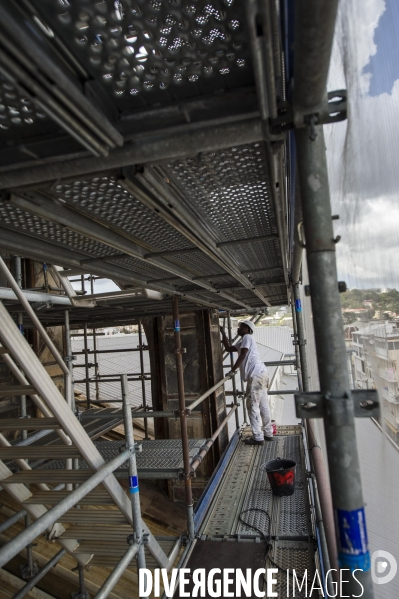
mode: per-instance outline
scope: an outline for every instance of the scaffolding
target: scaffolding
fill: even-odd
[[[261,535],[273,544],[272,560],[279,560],[286,549],[326,571],[343,567],[359,569],[364,599],[373,599],[368,547],[353,555],[342,538],[347,514],[356,522],[354,535],[367,536],[354,417],[379,417],[379,399],[374,390],[353,390],[350,385],[339,294],[346,286],[337,279],[335,249],[339,239],[334,233],[330,202],[323,125],[346,119],[346,90],[327,91],[327,80],[338,0],[224,2],[217,0],[185,7],[178,2],[93,2],[55,3],[48,0],[0,0],[0,190],[1,277],[4,285],[0,290],[0,356],[17,383],[2,388],[4,397],[19,397],[20,418],[2,419],[3,431],[23,430],[20,443],[13,445],[1,434],[0,485],[24,508],[9,518],[4,530],[26,517],[26,529],[0,549],[0,566],[26,547],[28,583],[16,595],[21,598],[67,553],[76,558],[80,584],[78,597],[86,597],[84,568],[98,552],[102,531],[84,531],[78,505],[114,505],[118,511],[108,520],[121,526],[115,544],[128,537],[128,550],[111,554],[114,569],[95,597],[107,597],[134,558],[140,570],[150,561],[161,568],[184,567],[214,532],[209,523],[223,503],[220,493],[232,482],[222,473],[247,465],[248,479],[239,479],[237,505],[247,509],[246,485],[255,490],[255,463],[295,444],[302,477],[304,528],[279,541],[281,503],[273,502],[273,526],[262,523]],[[251,315],[255,325],[270,306],[292,305],[294,358],[268,362],[268,366],[296,366],[299,390],[272,390],[269,395],[295,395],[296,414],[304,426],[283,430],[269,455],[248,451],[239,443],[240,401],[245,388],[232,378],[231,404],[226,406],[224,386],[232,376],[223,374],[223,356],[214,322],[225,319],[233,345],[231,315]],[[187,533],[176,538],[156,538],[143,521],[140,510],[138,478],[183,482],[187,519]],[[103,375],[98,368],[99,345],[98,329],[120,323],[138,325],[139,346],[126,351],[139,351],[140,371]],[[320,390],[311,392],[302,309],[302,269],[305,254],[310,283],[305,290],[312,304]],[[31,549],[32,541],[45,531],[63,547],[42,569],[35,571]],[[199,365],[183,345],[180,320],[189,313],[205,360]],[[101,409],[101,384],[120,381],[122,409]],[[218,461],[201,499],[195,506],[194,478],[211,455]],[[178,426],[180,438],[149,439],[148,419]],[[23,285],[22,269],[27,260],[42,265],[43,285]],[[44,343],[64,382],[57,386],[38,357]],[[327,442],[328,472],[315,433],[315,418],[322,418]],[[125,447],[97,438],[124,422]],[[129,404],[128,381],[141,382],[142,405],[137,411]],[[190,419],[198,407],[202,417],[203,438],[189,437]],[[145,372],[144,355],[148,350],[170,370]],[[94,293],[97,278],[118,282],[118,292]],[[149,407],[145,384],[149,380],[166,405]],[[143,418],[145,439],[139,446],[134,440],[133,419]],[[83,351],[72,352],[71,333],[83,329]],[[58,349],[50,329],[63,326],[65,351]],[[227,524],[224,534],[237,539],[254,535],[240,529]],[[237,432],[225,448],[227,422],[234,416]],[[191,390],[185,369],[194,365],[198,386]],[[27,396],[43,417],[27,418]],[[167,317],[173,324],[173,348],[162,325]],[[85,384],[84,402],[75,399],[74,384]],[[144,344],[143,327],[153,325],[151,343]],[[35,353],[23,332],[34,331]],[[344,588],[347,594],[359,591],[353,579]],[[166,394],[172,371],[176,393]],[[73,276],[82,285],[79,291],[72,289]],[[119,480],[129,483],[129,498]],[[83,364],[73,364],[77,355],[83,356]],[[66,531],[62,522],[77,524]],[[34,495],[28,485],[40,485]],[[248,418],[242,401],[243,423]]]

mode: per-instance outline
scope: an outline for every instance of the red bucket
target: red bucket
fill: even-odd
[[[265,469],[274,495],[281,497],[293,495],[295,490],[295,481],[296,461],[278,458],[264,464]]]

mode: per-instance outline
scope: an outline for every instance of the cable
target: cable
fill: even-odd
[[[260,533],[264,540],[266,544],[266,548],[265,559],[269,559],[270,562],[282,572],[285,574],[289,571],[283,568],[276,563],[269,555],[269,553],[272,548],[270,540],[270,534],[266,535],[262,530],[247,522],[243,520],[242,515],[246,513],[255,511],[264,513],[267,517],[269,522],[269,530],[270,528],[271,519],[269,513],[265,510],[261,508],[251,508],[244,510],[240,513],[239,517],[239,521],[246,526]]]

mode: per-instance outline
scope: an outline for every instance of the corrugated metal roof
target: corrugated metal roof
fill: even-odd
[[[132,373],[140,373],[140,352],[122,352],[96,355],[100,375],[116,375]],[[139,347],[139,339],[138,334],[122,334],[118,335],[97,336],[97,350],[131,349]],[[121,398],[121,387],[120,382],[99,381],[99,399],[105,402]],[[142,381],[128,381],[128,387],[131,406],[138,407],[143,404],[142,389]],[[72,337],[72,352],[78,352],[84,349],[84,337]],[[151,381],[146,379],[145,384],[147,406],[152,407]],[[77,383],[74,390],[82,393],[82,399],[86,398],[86,383]],[[144,351],[144,371],[149,374],[150,370],[149,351]],[[80,380],[85,378],[85,368],[77,368],[74,372],[74,379]],[[90,385],[90,396],[92,400],[96,400],[96,385],[93,381]],[[80,354],[74,362],[74,366],[79,365],[84,365],[84,356]],[[88,335],[88,348],[93,350],[93,338]],[[153,420],[148,418],[149,432],[153,433]],[[90,377],[94,379],[95,369],[90,368]],[[94,354],[89,354],[89,362],[94,363]],[[144,427],[142,421],[137,421],[138,426]],[[122,405],[118,403],[111,404],[116,408]],[[146,339],[143,334],[143,343],[146,344]]]
[[[285,354],[294,354],[293,336],[292,338],[293,329],[288,327],[280,326],[272,326],[260,327],[256,326],[254,336],[257,342],[274,349]]]

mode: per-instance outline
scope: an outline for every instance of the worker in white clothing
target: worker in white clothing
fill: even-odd
[[[268,381],[268,376],[266,367],[260,358],[255,340],[252,336],[255,330],[253,322],[246,320],[239,323],[237,332],[241,339],[233,345],[230,344],[223,327],[219,327],[222,334],[222,340],[225,350],[229,352],[238,352],[238,357],[230,374],[235,375],[233,374],[239,367],[243,381],[247,382],[246,395],[246,402],[250,423],[252,428],[253,436],[244,440],[247,445],[262,445],[265,441],[273,441],[273,435],[270,410],[267,393]]]

